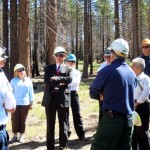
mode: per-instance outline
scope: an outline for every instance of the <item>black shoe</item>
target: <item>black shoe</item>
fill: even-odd
[[[18,136],[14,135],[10,141],[9,143],[11,144],[17,142],[18,142]]]
[[[68,139],[71,135],[71,131],[68,131]]]
[[[88,141],[88,139],[84,136],[78,139],[82,140],[80,141]]]
[[[67,150],[67,146],[63,147],[60,147],[60,150]]]

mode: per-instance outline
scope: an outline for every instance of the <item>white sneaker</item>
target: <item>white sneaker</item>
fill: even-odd
[[[22,134],[19,138],[19,143],[25,143],[25,141],[23,137],[23,136]]]

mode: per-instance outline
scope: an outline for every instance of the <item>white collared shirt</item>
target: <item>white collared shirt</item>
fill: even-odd
[[[56,64],[56,71],[60,65],[60,69],[62,64],[61,65]]]
[[[56,64],[56,72],[59,66],[60,66],[59,71],[60,69],[60,73],[62,68],[63,63],[60,65]]]
[[[102,63],[97,70],[97,73],[99,71],[108,65],[110,65],[110,63],[107,63],[106,61]]]
[[[141,89],[139,85],[137,84],[136,88],[135,86],[134,95],[134,99],[137,99],[137,102],[140,103],[144,103],[146,101],[150,94],[150,78],[146,75],[145,75],[143,71],[141,74],[137,76],[137,80],[138,80],[143,89],[143,92]]]
[[[70,91],[78,91],[79,90],[79,86],[81,79],[81,75],[80,71],[76,70],[78,69],[72,68],[72,72],[71,77],[72,75],[72,81],[68,86]]]

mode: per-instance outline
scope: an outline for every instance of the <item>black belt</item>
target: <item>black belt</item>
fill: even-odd
[[[71,91],[71,93],[77,93],[77,91]]]
[[[121,116],[126,118],[127,115],[123,114],[119,112],[107,109],[105,109],[103,110],[104,114],[108,115],[111,119],[112,118],[116,116]]]
[[[58,93],[59,91],[59,89],[53,89],[54,94],[55,93]]]

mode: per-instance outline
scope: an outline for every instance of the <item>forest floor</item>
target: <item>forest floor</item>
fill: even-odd
[[[26,130],[25,139],[25,143],[21,144],[17,142],[13,144],[10,144],[10,150],[46,150],[46,124],[44,107],[41,106],[41,103],[44,89],[43,76],[39,76],[33,79],[32,79],[36,87],[35,92],[35,102],[33,110],[30,110],[29,115],[27,119]],[[83,81],[79,92],[80,100],[81,113],[83,121],[85,133],[86,138],[87,137],[88,141],[80,141],[77,136],[74,129],[71,110],[70,111],[70,124],[72,133],[69,139],[68,148],[68,149],[75,150],[89,150],[91,146],[91,144],[93,140],[93,135],[95,134],[97,126],[98,118],[98,102],[89,98],[88,89],[89,85],[95,77],[90,77],[92,78]],[[58,150],[59,148],[59,134],[58,119],[56,120],[55,133],[55,149]],[[9,121],[7,127],[8,132],[10,136],[10,140],[12,138],[11,125],[11,121]],[[88,86],[85,89],[84,85]]]

